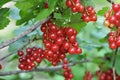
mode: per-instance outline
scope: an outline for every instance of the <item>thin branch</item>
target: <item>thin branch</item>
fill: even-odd
[[[47,18],[39,22],[24,32],[17,36],[13,38],[12,39],[7,41],[0,44],[0,49],[1,49],[9,45],[9,44],[13,43],[19,39],[30,33],[35,30],[35,29],[41,25],[49,19],[51,19],[49,18],[51,17]]]
[[[118,52],[118,47],[115,51],[113,58],[113,62],[112,66],[113,70],[113,79],[116,80],[115,70],[115,66],[117,54]]]
[[[116,66],[115,65],[117,55],[118,51],[118,47],[115,51],[113,58],[113,62],[112,67]]]
[[[50,72],[56,71],[62,69],[62,65],[58,65],[60,66],[50,67],[42,68],[38,68],[28,71],[24,71],[20,70],[7,72],[0,72],[0,76],[4,76],[18,74],[22,73],[35,72],[40,72],[41,71],[48,72],[52,71]],[[81,61],[73,63],[70,63],[68,64],[70,67],[75,65],[79,63],[91,62],[90,61],[92,60],[81,60]]]
[[[2,61],[7,58],[11,56],[17,52],[16,50],[8,54],[1,58],[0,57],[0,61]],[[31,41],[28,42],[23,46],[19,49],[21,49],[27,46],[30,42]]]
[[[1,58],[0,57],[0,61],[2,61],[7,58],[11,56],[17,52],[18,50],[16,50],[8,54]],[[22,50],[24,48],[28,45],[29,45],[31,40],[29,39],[26,44],[22,46],[19,50]],[[43,39],[41,37],[37,38],[36,37],[31,41],[33,42],[37,40]]]
[[[109,3],[113,4],[116,3],[111,0],[107,0]]]

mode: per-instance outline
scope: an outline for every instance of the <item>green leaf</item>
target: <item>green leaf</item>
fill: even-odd
[[[52,11],[53,10],[50,10],[45,9],[41,10],[41,11],[37,16],[35,19],[37,20],[41,20],[49,16]]]
[[[18,2],[15,4],[17,8],[18,7],[20,10],[24,11],[28,11],[28,9],[29,9],[34,5],[28,1],[21,1],[19,2]]]
[[[20,25],[24,23],[27,24],[29,20],[33,19],[34,17],[34,15],[30,14],[28,14],[29,17],[26,16],[19,20],[17,20],[16,25]],[[30,15],[31,15],[31,16],[30,17]]]
[[[49,0],[48,3],[48,5],[50,5],[48,9],[42,9],[35,19],[36,20],[41,20],[47,17],[54,11],[54,6],[55,8],[56,2],[59,0]]]
[[[82,4],[86,6],[93,6],[94,7],[95,6],[94,1],[95,0],[82,0]]]
[[[97,64],[90,62],[88,63],[84,63],[84,67],[86,67],[86,69],[92,73],[95,73],[98,69],[99,71],[99,66]]]
[[[9,24],[10,20],[9,19],[5,17],[1,17],[0,20],[0,29],[3,29]]]
[[[79,13],[71,15],[71,23],[79,23],[83,20],[81,20],[81,15],[82,14]]]
[[[0,78],[0,80],[5,80],[7,79]]]
[[[117,55],[116,61],[115,64],[115,69],[118,75],[120,75],[120,55]]]
[[[7,61],[10,62],[16,59],[17,60],[19,58],[17,54],[15,55],[11,58]]]
[[[85,22],[73,23],[69,22],[71,23],[69,23],[64,26],[70,27],[70,26],[74,28],[76,31],[77,29],[78,34],[80,32],[82,28],[86,26],[86,23]]]
[[[17,80],[15,79],[20,80],[19,76],[18,75],[18,74],[14,75],[8,76],[4,76],[4,79],[7,80]],[[1,80],[1,79],[0,78],[0,80]]]
[[[102,16],[108,11],[109,7],[103,7],[101,11],[100,9],[97,13],[98,15]]]
[[[6,18],[6,16],[9,11],[9,9],[7,8],[1,8],[0,11],[0,29],[2,29],[6,27],[9,23],[10,22],[8,18]]]
[[[21,19],[17,20],[16,25],[20,25],[24,23],[26,23],[24,24],[29,23],[27,22],[35,17],[34,13],[33,15],[34,10],[37,10],[32,7],[35,7],[36,9],[37,5],[32,5],[34,4],[29,1],[24,0],[20,0],[22,1],[18,1],[16,4],[16,6],[19,10],[20,8],[20,12],[19,12]]]
[[[86,23],[84,22],[78,22],[80,23],[75,23],[71,24],[72,27],[78,31],[76,32],[80,32],[81,29],[86,26]]]
[[[14,43],[9,45],[9,49],[8,47],[9,52],[15,51],[20,49],[25,45],[28,43],[28,37],[24,37],[20,39]]]
[[[1,8],[0,11],[0,18],[3,17],[5,17],[5,14],[8,13],[9,9],[10,8]]]
[[[101,57],[97,57],[93,59],[92,62],[98,64],[99,65],[103,60],[102,61]]]
[[[70,60],[68,61],[77,62],[81,60],[85,57],[84,55],[80,55],[74,54],[75,55],[70,56],[72,55],[68,55],[67,58]]]
[[[64,80],[64,77],[56,74],[54,79],[57,80]]]
[[[54,18],[59,19],[63,19],[61,14],[59,13],[54,13]]]
[[[85,68],[81,66],[74,66],[73,68],[72,66],[72,71],[74,75],[74,76],[73,80],[83,80],[83,77],[85,72]]]

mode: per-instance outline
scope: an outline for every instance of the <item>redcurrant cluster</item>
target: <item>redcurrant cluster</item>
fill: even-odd
[[[83,21],[87,22],[92,21],[96,21],[97,20],[97,16],[95,15],[96,13],[92,6],[90,6],[86,7],[81,4],[80,0],[66,0],[66,4],[70,9],[71,7],[72,12],[75,13],[73,12],[78,12],[82,13],[82,15],[81,19],[83,19]]]
[[[98,78],[98,80],[114,80],[113,77],[113,70],[111,69],[107,69],[109,70],[103,71],[103,72],[99,70],[97,72],[96,70],[96,75]],[[85,76],[84,75],[83,80],[92,80],[93,76],[93,74],[92,74],[88,71],[86,71]],[[115,72],[116,80],[120,80],[120,76]]]
[[[87,22],[92,21],[96,21],[97,20],[97,16],[95,15],[96,13],[92,6],[88,6],[85,10],[87,10],[83,12],[85,13],[82,13],[82,17],[83,21]]]
[[[106,19],[104,22],[104,25],[110,28],[113,28],[114,26],[119,27],[120,25],[120,4],[112,4],[112,9],[107,12],[104,16]]]
[[[41,26],[41,30],[43,33],[43,41],[45,48],[46,59],[47,59],[51,62],[52,62],[53,65],[55,65],[61,61],[59,60],[63,60],[66,56],[66,53],[69,52],[69,54],[80,54],[82,51],[81,47],[80,49],[76,40],[77,31],[72,28],[72,27],[67,28],[61,27],[63,28],[58,29],[58,27],[49,20],[50,21],[48,21]]]
[[[68,60],[66,58],[66,53],[73,54],[80,54],[82,51],[82,49],[78,47],[78,44],[76,40],[77,31],[75,30],[71,27],[65,28],[66,27],[59,28],[50,20],[48,21],[41,26],[41,30],[43,33],[43,41],[45,48],[45,57],[48,61],[52,62],[52,65],[55,66],[60,62],[61,59],[63,61],[63,65],[64,73],[65,80],[71,80],[73,77],[73,75],[70,68],[68,66]]]
[[[44,23],[41,27],[41,31],[43,32],[43,36],[44,50],[40,48],[34,48],[36,47],[31,48],[27,48],[26,50],[26,54],[25,55],[23,51],[18,51],[18,54],[20,58],[19,59],[20,64],[18,66],[19,69],[24,70],[31,70],[36,67],[36,64],[39,64],[43,59],[47,59],[48,61],[52,63],[53,66],[55,66],[61,61],[63,61],[63,65],[64,73],[65,80],[71,80],[73,77],[73,75],[70,68],[68,66],[68,61],[66,57],[66,53],[68,53],[72,55],[73,54],[81,54],[83,49],[79,48],[79,46],[76,40],[77,31],[71,27],[66,28],[66,27],[59,28],[50,20],[48,20],[48,21]]]
[[[90,71],[86,71],[84,76],[83,79],[84,80],[92,80],[93,75],[92,75]]]
[[[75,12],[79,12],[83,13],[84,11],[84,7],[80,2],[80,0],[66,0],[66,4],[70,9],[71,7],[72,12],[74,13]]]
[[[2,69],[2,65],[0,63],[0,71]]]
[[[99,80],[114,80],[113,77],[113,70],[112,69],[108,69],[108,70],[103,72],[97,71],[96,74],[97,75]],[[120,76],[116,73],[115,72],[116,78],[116,80],[120,80]]]
[[[25,55],[23,51],[18,51],[18,54],[20,58],[19,57],[19,62],[20,64],[18,66],[19,69],[24,70],[31,70],[36,67],[36,63],[38,63],[39,64],[44,57],[43,52],[44,51],[40,48],[36,48],[35,47],[31,48],[27,48],[26,50],[26,54]]]
[[[73,80],[71,79],[75,76],[72,74],[72,72],[68,65],[68,61],[66,57],[63,61],[63,67],[64,71],[63,75],[65,78],[65,80]]]
[[[118,31],[113,31],[109,33],[108,41],[109,43],[109,47],[114,50],[115,49],[119,47],[120,47],[120,35],[119,31],[120,33],[120,28],[118,28]]]

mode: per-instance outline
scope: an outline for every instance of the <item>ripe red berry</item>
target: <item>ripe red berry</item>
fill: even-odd
[[[51,50],[54,52],[57,52],[59,50],[59,46],[56,44],[55,44],[51,46]]]
[[[70,47],[68,51],[70,54],[75,54],[76,52],[76,48],[74,47]]]
[[[81,48],[77,48],[76,51],[77,54],[81,54],[82,53],[82,49]]]
[[[108,43],[112,43],[116,41],[115,40],[113,36],[109,36],[108,41],[110,42]]]
[[[72,0],[66,0],[66,4],[68,7],[72,7],[73,5],[71,1]]]
[[[69,37],[69,41],[72,43],[76,42],[76,36],[74,35],[70,36]]]
[[[68,42],[64,42],[63,47],[66,51],[67,50],[70,48],[70,43]]]
[[[19,69],[23,70],[25,66],[23,64],[19,64],[18,67]]]
[[[114,11],[114,12],[118,12],[120,9],[120,4],[114,4],[113,3],[112,8]]]
[[[112,16],[108,19],[110,23],[115,23],[116,19],[117,20],[115,16]]]
[[[115,49],[117,48],[116,42],[115,44],[114,42],[109,44],[110,48],[114,50]]]
[[[77,8],[79,10],[77,11],[83,13],[85,9],[85,8],[82,4]]]
[[[77,12],[77,8],[75,7],[73,7],[71,8],[73,13]]]
[[[94,15],[90,17],[91,21],[96,21],[97,20],[97,16]]]
[[[24,55],[23,51],[18,50],[20,51],[18,51],[18,56],[23,56]]]
[[[87,16],[82,19],[86,22],[89,22],[90,21],[90,17],[88,16]]]
[[[45,3],[44,6],[47,10],[49,6],[48,7],[48,3]]]
[[[74,29],[70,27],[70,28],[67,29],[66,32],[67,35],[70,36],[74,34]]]
[[[27,53],[31,53],[32,49],[31,48],[27,48],[26,51]]]

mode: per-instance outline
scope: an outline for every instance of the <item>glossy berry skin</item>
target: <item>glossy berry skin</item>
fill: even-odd
[[[113,36],[109,36],[108,41],[110,43],[116,42],[115,41],[115,40]]]
[[[116,50],[117,46],[115,43],[111,43],[109,47],[114,50],[115,48]]]
[[[22,51],[18,51],[18,54],[19,56],[23,56],[24,54]]]
[[[116,19],[117,20],[115,16],[112,16],[108,19],[110,23],[115,23]]]
[[[66,51],[67,50],[70,48],[70,43],[68,42],[64,42],[63,47]]]
[[[68,7],[72,7],[73,5],[71,1],[72,0],[66,0],[66,4]]]
[[[82,49],[81,48],[77,48],[76,51],[77,54],[81,54],[82,53]]]
[[[120,9],[120,4],[114,4],[113,3],[112,8],[114,12],[118,12]]]
[[[84,13],[83,12],[85,11],[85,7],[81,4],[81,6],[80,4],[78,8],[77,5],[78,7],[77,3],[76,5],[78,12]]]
[[[75,54],[76,52],[76,48],[74,47],[70,47],[68,51],[70,54]]]

